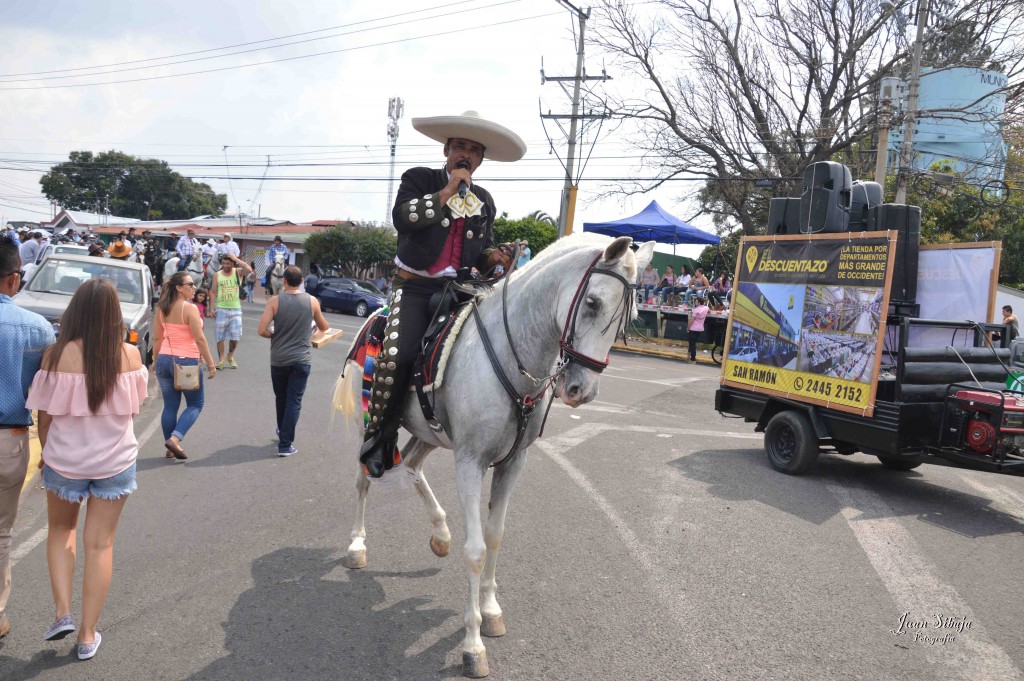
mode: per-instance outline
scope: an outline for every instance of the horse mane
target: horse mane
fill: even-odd
[[[536,263],[543,263],[569,255],[573,255],[585,250],[590,252],[595,248],[602,251],[613,241],[613,237],[587,232],[577,232],[557,240],[545,248],[517,271],[528,271]],[[635,281],[637,273],[636,262],[631,250],[624,259],[627,278]]]

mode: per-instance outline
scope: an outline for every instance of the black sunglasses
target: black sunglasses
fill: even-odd
[[[195,288],[198,285],[194,282],[186,282],[186,283],[179,284],[182,285]]]
[[[18,274],[23,280],[25,276],[25,271],[22,269],[19,270],[13,270],[6,273],[0,276],[2,278],[9,276],[13,274]]]

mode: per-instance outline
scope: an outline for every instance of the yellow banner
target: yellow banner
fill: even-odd
[[[870,403],[871,385],[856,381],[734,360],[726,358],[723,367],[723,380],[735,384],[740,384],[773,391],[794,398],[799,398],[803,401],[813,401],[830,406],[842,406],[865,410]]]

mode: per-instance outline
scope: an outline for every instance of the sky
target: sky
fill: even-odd
[[[541,63],[547,76],[574,74],[576,61],[573,14],[554,0],[394,0],[384,3],[349,0],[216,2],[148,0],[50,0],[8,0],[0,20],[0,39],[5,47],[0,76],[0,216],[4,219],[48,219],[51,210],[37,183],[49,164],[62,162],[71,150],[116,150],[169,162],[174,169],[228,195],[229,210],[291,220],[342,219],[383,222],[391,210],[387,202],[390,153],[387,133],[389,97],[402,97],[405,105],[396,151],[395,178],[410,166],[443,164],[442,147],[411,128],[412,117],[460,114],[468,109],[515,130],[528,144],[527,157],[513,165],[486,161],[474,178],[493,193],[499,210],[516,219],[539,209],[557,217],[565,173],[548,141],[539,112],[569,113],[571,100],[556,83],[541,84]],[[605,196],[615,185],[602,179],[635,177],[638,152],[629,145],[628,129],[608,130],[594,148],[580,183],[575,224],[612,220],[637,213],[653,199],[679,218],[688,219],[694,210],[681,202],[679,185],[635,197]],[[589,75],[601,73],[606,58],[588,46],[586,64]],[[548,120],[548,133],[564,158],[564,135]],[[613,87],[641,87],[609,68]],[[679,254],[696,255],[700,247],[680,247]]]

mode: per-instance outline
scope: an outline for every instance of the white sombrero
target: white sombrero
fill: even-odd
[[[476,111],[466,111],[462,115],[413,118],[412,123],[413,128],[434,140],[443,143],[452,138],[468,139],[482,144],[485,148],[484,158],[501,162],[515,162],[525,155],[527,147],[521,138],[516,133],[501,125],[481,118]]]

